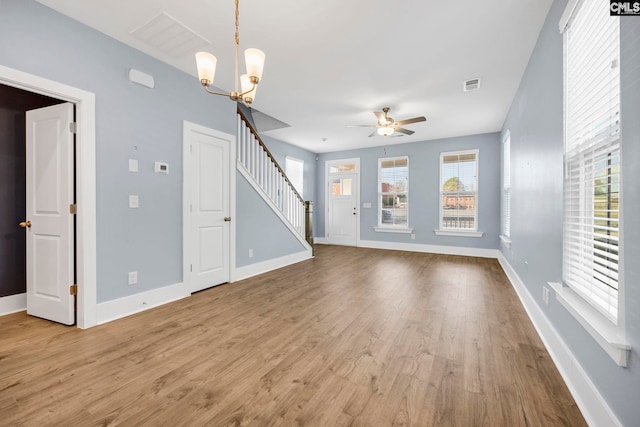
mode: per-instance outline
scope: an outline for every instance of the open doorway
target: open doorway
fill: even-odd
[[[65,101],[0,84],[0,205],[4,208],[0,209],[0,298],[16,295],[26,294],[26,237],[25,230],[19,227],[19,223],[26,220],[26,112],[28,111],[63,103]]]
[[[76,143],[75,168],[76,198],[77,207],[75,240],[76,244],[77,314],[76,323],[79,328],[88,328],[96,325],[98,319],[96,297],[97,278],[96,273],[96,165],[95,94],[64,84],[21,71],[0,65],[0,84],[71,103],[75,106],[77,130],[75,135]],[[26,299],[7,297],[0,297],[0,313],[23,311],[26,307]]]

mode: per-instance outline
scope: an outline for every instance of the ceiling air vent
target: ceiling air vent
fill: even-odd
[[[479,89],[480,85],[480,80],[481,79],[477,78],[475,79],[471,79],[464,82],[464,91],[466,92],[475,90]]]
[[[210,45],[211,43],[177,20],[167,13],[162,12],[145,24],[134,30],[130,34],[134,37],[157,49],[161,52],[175,58],[179,58],[193,53]]]

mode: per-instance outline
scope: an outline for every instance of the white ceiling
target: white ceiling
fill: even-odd
[[[240,0],[240,48],[257,47],[266,53],[265,69],[253,107],[288,124],[290,128],[268,131],[266,135],[317,152],[325,152],[500,131],[552,0],[461,0],[457,1],[413,0],[384,1],[378,0]],[[226,90],[233,89],[234,57],[234,0],[82,0],[37,0],[43,4],[193,75],[195,85],[199,85],[193,54],[199,49],[190,49],[182,55],[173,56],[134,37],[131,33],[164,12],[211,43],[206,49],[218,57],[218,65],[214,85]],[[385,106],[391,107],[390,116],[398,120],[425,114],[427,121],[406,126],[416,134],[397,138],[369,137],[369,128],[349,128],[345,125],[376,123],[374,112]],[[463,80],[481,78],[481,88],[474,92],[463,92]]]

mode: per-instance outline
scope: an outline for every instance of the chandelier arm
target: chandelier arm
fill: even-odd
[[[252,88],[244,92],[238,94],[239,97],[242,97],[247,94],[253,91],[257,86],[257,84],[253,83]]]
[[[210,90],[207,86],[203,86],[206,92],[210,94],[224,96],[231,96],[231,93],[218,92]]]

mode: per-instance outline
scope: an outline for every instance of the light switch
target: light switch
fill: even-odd
[[[136,159],[129,159],[129,172],[138,172],[138,160]]]
[[[134,272],[128,272],[128,285],[134,285],[138,283],[138,275],[137,271],[132,271]]]
[[[138,208],[139,206],[139,199],[137,195],[129,195],[129,208]]]
[[[369,202],[365,202],[367,203],[363,203],[363,208],[371,208],[371,203]]]

